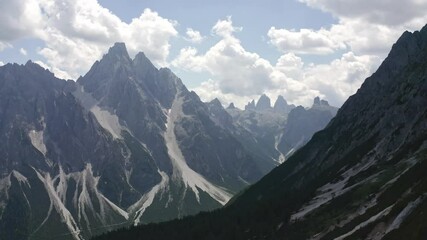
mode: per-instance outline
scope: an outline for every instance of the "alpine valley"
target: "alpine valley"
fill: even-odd
[[[165,223],[151,224],[116,231],[96,238],[100,240],[119,239],[263,239],[339,239],[427,239],[427,25],[421,31],[405,32],[393,46],[390,53],[375,73],[367,78],[356,94],[350,97],[324,129],[316,133],[308,142],[285,161],[260,180],[229,201],[225,207],[219,210]],[[17,173],[13,172],[15,180],[24,188],[28,186],[27,181]],[[241,115],[232,115],[244,124],[247,119],[260,119],[261,117]],[[257,104],[254,108],[266,109],[263,105]],[[290,124],[292,110],[288,116],[287,124]],[[284,136],[290,133],[291,129],[285,129]],[[258,132],[253,127],[252,132]]]
[[[0,239],[86,239],[113,229],[147,223],[160,222],[222,207],[237,193],[258,180],[285,160],[310,139],[314,132],[323,129],[336,113],[337,109],[328,105],[326,101],[316,98],[312,107],[307,109],[287,104],[283,97],[279,97],[272,108],[269,97],[262,95],[256,106],[254,101],[243,110],[231,106],[225,110],[217,99],[207,103],[202,102],[195,92],[188,91],[179,78],[166,68],[157,69],[143,53],[139,53],[131,60],[124,43],[116,43],[99,61],[95,62],[87,74],[76,81],[58,79],[49,71],[30,61],[24,65],[10,64],[0,67]]]

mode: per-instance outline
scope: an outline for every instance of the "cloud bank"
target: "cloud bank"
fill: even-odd
[[[213,78],[203,82],[200,86],[193,89],[200,95],[203,100],[208,101],[217,97],[225,104],[233,102],[241,108],[250,100],[264,93],[274,98],[282,94],[289,101],[296,104],[310,105],[315,95],[327,98],[333,104],[340,106],[349,95],[355,92],[362,82],[373,70],[379,64],[379,58],[374,56],[359,56],[351,51],[344,53],[341,58],[332,61],[328,64],[320,64],[316,65],[304,63],[301,57],[295,54],[295,49],[282,51],[286,52],[273,64],[255,53],[247,51],[241,44],[240,40],[234,36],[234,32],[244,30],[240,27],[234,27],[231,18],[219,21],[213,26],[212,33],[220,37],[219,41],[204,53],[200,54],[196,48],[188,47],[181,49],[179,55],[171,62],[174,67],[196,72],[209,72]],[[323,48],[316,47],[311,43],[329,44],[340,49],[347,49],[345,43],[334,43],[326,41],[313,41],[309,44],[312,48],[305,48],[305,52],[315,54],[323,54]],[[303,49],[302,45],[297,47]]]
[[[131,23],[126,23],[101,5],[95,0],[60,0],[56,1],[40,0],[21,0],[17,1],[10,1],[0,6],[1,15],[0,20],[0,41],[7,41],[27,37],[40,38],[46,45],[37,52],[47,60],[46,64],[57,76],[65,78],[77,78],[80,73],[84,72],[92,65],[95,60],[99,59],[114,42],[125,42],[131,55],[135,54],[139,51],[143,51],[154,63],[160,66],[166,66],[170,48],[170,39],[178,35],[175,28],[176,22],[162,17],[150,9],[145,9],[139,17],[132,19]]]
[[[408,0],[402,8],[402,3],[385,0],[372,1],[362,0],[355,2],[340,0],[297,0],[307,6],[334,15],[336,23],[317,29],[304,28],[298,29],[290,29],[272,25],[265,33],[268,38],[266,42],[281,54],[277,60],[266,59],[259,53],[247,50],[237,36],[245,28],[234,25],[231,17],[226,17],[213,24],[210,36],[204,36],[198,31],[188,26],[182,33],[178,32],[178,22],[161,16],[151,9],[146,9],[128,23],[123,21],[109,10],[100,5],[97,0],[17,0],[4,2],[0,6],[0,51],[13,47],[13,42],[19,39],[33,38],[41,40],[45,45],[35,51],[44,58],[38,63],[54,72],[58,77],[75,79],[81,74],[86,72],[93,63],[102,56],[114,42],[125,42],[131,56],[142,50],[157,66],[171,66],[176,69],[185,71],[193,75],[210,76],[201,80],[199,86],[193,87],[203,100],[208,101],[217,97],[225,104],[232,102],[241,107],[250,100],[264,93],[273,98],[282,94],[289,102],[309,106],[316,95],[325,98],[332,104],[339,106],[359,88],[364,79],[370,75],[384,58],[393,44],[403,31],[420,29],[427,21],[427,2],[419,0]],[[172,40],[178,37],[191,45],[181,48],[177,56],[171,56]],[[319,58],[334,59],[314,64],[308,60],[313,56]],[[24,57],[28,54],[26,49],[17,49]]]

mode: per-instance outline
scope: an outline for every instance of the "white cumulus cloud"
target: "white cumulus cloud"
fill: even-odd
[[[305,3],[309,6],[320,9],[324,11],[332,13],[335,17],[344,18],[359,19],[370,24],[378,24],[390,26],[411,25],[423,19],[425,24],[427,5],[427,1],[421,0],[389,1],[391,0],[378,0],[374,1],[370,0],[349,1],[345,0],[298,0],[301,2]]]
[[[301,29],[297,31],[293,30],[281,29],[277,29],[273,26],[268,32],[268,37],[270,38],[270,42],[275,46],[282,52],[290,52],[300,54],[329,54],[334,52],[337,50],[346,48],[345,44],[334,36],[330,31],[323,29],[316,31],[309,29]]]
[[[346,45],[348,49],[356,54],[386,56],[392,45],[405,30],[412,31],[421,29],[427,22],[427,16],[425,13],[427,10],[427,1],[417,0],[409,0],[404,2],[384,0],[373,1],[367,0],[354,1],[334,0],[298,0],[310,6],[332,14],[338,19],[338,23],[332,25],[327,29],[314,30],[308,31],[312,34],[327,36],[329,40]],[[276,38],[272,34],[271,42],[274,43]],[[287,31],[285,28],[280,30]],[[298,33],[302,33],[301,29]]]
[[[221,40],[213,46],[204,54],[199,54],[195,48],[188,47],[181,50],[179,55],[176,59],[172,61],[172,65],[183,69],[197,72],[206,71],[212,74],[216,81],[219,81],[219,88],[225,93],[233,93],[237,95],[244,96],[263,93],[264,90],[271,87],[274,83],[271,79],[272,67],[269,62],[259,56],[258,54],[246,51],[242,46],[239,40],[232,33],[242,28],[233,27],[230,16],[227,19],[218,21],[212,29],[213,33],[221,37]]]
[[[186,35],[185,39],[190,42],[195,43],[201,43],[205,38],[206,37],[202,36],[200,32],[192,29],[193,28],[187,28],[186,33]]]
[[[212,33],[222,37],[224,38],[231,37],[234,32],[237,32],[242,31],[243,28],[241,27],[236,27],[232,25],[232,23],[231,16],[228,16],[226,20],[218,20],[217,22],[212,29]]]
[[[24,48],[20,48],[19,50],[20,54],[24,55],[22,56],[27,56],[27,52]]]
[[[39,6],[39,1],[35,0],[15,0],[11,1],[1,1],[0,8],[0,41],[9,41],[17,39],[24,37],[31,36],[37,33],[42,27],[42,19],[43,19],[41,10]]]
[[[329,100],[330,103],[336,106],[340,106],[350,95],[354,94],[361,85],[365,79],[375,71],[379,65],[381,61],[379,57],[367,55],[362,55],[360,56],[356,55],[352,52],[347,52],[341,56],[341,58],[334,60],[328,64],[310,65],[306,66],[303,71],[303,80],[311,89],[315,89]]]
[[[207,72],[211,74],[212,78],[204,82],[200,86],[193,88],[205,102],[218,97],[224,105],[233,102],[241,109],[250,99],[257,99],[260,94],[265,93],[273,99],[282,94],[289,102],[307,106],[311,104],[315,96],[326,98],[333,104],[340,106],[347,97],[355,92],[365,78],[369,76],[378,64],[378,58],[366,55],[358,55],[350,51],[344,54],[340,58],[325,64],[305,64],[301,57],[292,52],[282,54],[274,65],[257,54],[246,50],[241,44],[240,40],[233,35],[237,28],[232,25],[231,18],[218,21],[211,31],[222,38],[204,53],[199,53],[195,47],[182,48],[177,58],[172,61],[172,65],[178,68],[195,72]]]
[[[0,40],[0,51],[2,51],[7,48],[12,47],[12,45],[8,43],[4,42],[1,42]]]
[[[132,19],[130,23],[124,22],[110,11],[99,4],[97,0],[60,0],[56,1],[42,0],[19,0],[0,5],[2,12],[0,19],[0,40],[9,41],[24,37],[33,37],[41,39],[45,45],[37,52],[46,59],[46,64],[56,74],[66,78],[76,78],[87,71],[93,63],[103,55],[114,42],[125,42],[131,56],[142,50],[155,64],[166,67],[170,49],[170,39],[178,34],[175,28],[177,22],[162,17],[150,9],[145,9],[139,17]],[[14,18],[18,20],[13,22]]]

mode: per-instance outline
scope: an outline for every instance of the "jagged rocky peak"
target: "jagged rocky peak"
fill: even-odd
[[[32,60],[28,60],[25,64],[24,66],[30,68],[39,68],[44,70],[41,66],[36,63],[32,62]]]
[[[54,74],[47,69],[44,68],[38,64],[30,60],[28,60],[25,65],[23,65],[26,68],[25,69],[30,71],[35,72],[42,74],[47,77],[50,78],[50,77],[54,77]],[[17,65],[16,63],[16,66],[20,67],[21,65]]]
[[[321,106],[330,106],[328,102],[328,101],[321,99],[320,100],[320,96],[319,98],[318,96],[314,98],[312,107]]]
[[[427,46],[427,24],[420,31],[416,31],[412,33],[407,31],[403,33],[396,43],[394,44],[390,53],[381,66],[378,70],[385,71],[390,71],[392,74],[397,72],[412,60],[415,58],[420,58],[419,51]],[[385,67],[385,70],[381,69]]]
[[[256,110],[262,111],[265,110],[271,109],[271,101],[269,97],[267,95],[263,94],[258,101],[256,105]]]
[[[160,68],[159,70],[158,79],[156,80],[156,84],[161,88],[163,88],[164,93],[170,94],[172,91],[174,96],[176,91],[177,90],[184,91],[188,91],[187,89],[182,82],[182,80],[173,73],[170,69],[165,67],[166,68]]]
[[[31,89],[31,91],[23,91],[29,95],[36,96],[40,94],[39,92],[46,92],[46,87],[45,89],[44,84],[55,85],[51,87],[61,86],[67,82],[63,81],[55,81],[54,83],[50,80],[55,79],[54,74],[48,70],[40,66],[40,65],[29,60],[25,64],[9,63],[1,67],[5,74],[3,78],[4,79],[0,79],[0,91],[0,95],[2,92],[8,95],[10,94],[9,90],[5,90],[12,87],[18,91],[24,86],[25,89]],[[0,113],[2,112],[0,109]]]
[[[77,80],[78,83],[83,86],[85,90],[92,94],[98,100],[107,95],[115,95],[114,91],[118,91],[123,88],[126,82],[130,79],[133,74],[132,65],[132,61],[130,58],[124,43],[115,43],[109,50],[107,54],[104,55],[100,61],[97,61],[85,75]]]
[[[92,76],[101,73],[104,75],[97,77],[107,78],[111,78],[110,74],[111,75],[115,73],[121,66],[126,66],[126,68],[130,68],[132,61],[130,58],[124,43],[116,43],[111,47],[110,47],[107,53],[103,55],[102,59],[98,61],[97,60],[86,75]]]
[[[106,55],[104,55],[104,58],[109,59],[123,61],[128,61],[130,62],[131,60],[128,53],[125,43],[121,42],[117,42],[111,47]]]
[[[236,108],[233,102],[231,102],[227,108],[228,109],[236,109]]]
[[[134,63],[143,63],[152,64],[152,62],[148,59],[144,53],[145,52],[138,52],[135,56],[133,60]]]
[[[217,98],[214,99],[210,101],[210,105],[217,107],[222,108],[222,105],[219,99]]]
[[[318,96],[314,98],[313,105],[320,105],[320,96],[319,98]]]
[[[313,104],[311,108],[312,110],[316,110],[325,111],[325,110],[329,111],[332,115],[333,116],[335,116],[338,110],[338,108],[333,106],[329,105],[328,101],[321,99],[319,98],[321,97],[318,97],[314,98]]]
[[[135,67],[140,67],[147,70],[150,69],[155,69],[155,67],[153,64],[146,56],[143,52],[138,52],[140,53],[137,53],[132,62]]]
[[[245,107],[245,110],[255,110],[255,100],[252,100],[252,101],[248,103]]]
[[[135,70],[138,77],[141,78],[145,78],[149,81],[156,81],[156,76],[155,76],[159,71],[163,71],[166,69],[162,69],[158,70],[148,57],[142,52],[138,52],[140,53],[137,53],[132,62],[134,70]],[[174,75],[169,73],[166,75]]]
[[[285,100],[283,96],[280,95],[278,96],[273,108],[275,112],[282,113],[288,113],[296,106],[292,105],[288,105],[287,101]]]
[[[274,105],[274,108],[278,108],[289,105],[287,103],[287,102],[282,95],[279,95],[277,98],[277,99]]]
[[[329,105],[328,101],[324,100],[321,100],[321,105],[328,106],[329,106]]]

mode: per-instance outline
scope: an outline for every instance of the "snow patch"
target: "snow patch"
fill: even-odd
[[[367,220],[361,223],[352,229],[351,231],[336,238],[333,240],[342,240],[351,235],[360,229],[364,227],[386,215],[389,213],[394,205],[390,206],[385,209],[377,214],[373,216]]]
[[[29,137],[33,146],[40,152],[45,156],[47,152],[47,150],[46,146],[44,142],[44,132],[43,130],[39,131],[31,130],[28,134]]]
[[[302,218],[307,214],[311,212],[326,203],[330,201],[334,198],[339,196],[349,191],[364,182],[364,181],[355,184],[346,188],[345,187],[349,179],[357,174],[362,171],[367,169],[374,164],[375,160],[371,160],[364,164],[357,165],[349,169],[340,176],[344,179],[335,183],[329,183],[317,189],[316,192],[321,193],[316,196],[307,204],[302,207],[299,211],[295,213],[291,216],[290,221],[294,221]]]
[[[125,211],[116,205],[103,195],[101,194],[102,199],[107,202],[112,209],[117,213],[119,214],[127,220],[129,219],[129,214]],[[120,224],[122,224],[121,222]]]
[[[90,229],[90,223],[89,219],[87,215],[87,210],[100,220],[107,227],[107,220],[108,216],[107,212],[108,208],[128,220],[128,214],[123,210],[106,198],[103,194],[98,191],[97,186],[99,181],[99,177],[95,177],[92,170],[92,165],[89,163],[83,171],[79,173],[73,173],[73,177],[80,188],[82,192],[77,192],[77,187],[73,199],[74,205],[77,210],[78,216],[79,221],[84,220],[88,226],[88,229]],[[99,212],[95,211],[93,201],[98,201],[99,208]],[[92,198],[89,196],[95,196]]]
[[[179,93],[177,94],[171,108],[167,112],[167,127],[164,136],[169,156],[170,156],[174,170],[172,177],[180,180],[184,183],[186,188],[190,188],[195,194],[198,202],[200,202],[199,189],[207,193],[215,200],[224,206],[228,202],[232,195],[226,191],[226,190],[211,183],[198,173],[193,170],[188,166],[184,157],[179,147],[174,130],[175,128],[175,122],[184,116],[182,109],[183,100],[182,97],[178,97]]]
[[[86,213],[86,207],[88,207],[90,211],[95,213],[93,204],[92,203],[90,196],[89,197],[88,185],[94,185],[94,182],[90,183],[91,180],[95,180],[93,177],[92,169],[91,164],[87,164],[85,169],[82,172],[78,180],[78,186],[81,186],[81,191],[77,201],[78,217],[79,222],[82,222],[82,216],[85,221],[87,225],[87,228],[90,229],[90,222],[88,217]],[[101,207],[101,212],[102,210],[102,204]]]
[[[59,167],[59,175],[53,180],[56,180],[56,178],[59,178],[59,183],[58,183],[56,191],[62,202],[65,202],[66,200],[66,195],[68,187],[68,177],[63,170],[61,164]]]
[[[283,134],[282,132],[281,134],[280,134],[276,136],[275,137],[275,142],[274,147],[275,145],[275,150],[279,153],[280,153],[279,157],[276,161],[280,164],[282,164],[286,160],[285,156],[278,148],[278,146],[282,138]]]
[[[75,240],[82,240],[82,237],[80,235],[80,230],[77,224],[72,215],[65,206],[57,194],[54,187],[53,182],[54,182],[51,177],[49,173],[46,173],[44,177],[42,174],[40,174],[35,168],[34,170],[38,177],[43,184],[49,196],[51,202],[54,206],[56,210],[60,215],[62,219],[66,225]]]
[[[121,132],[123,128],[120,124],[118,116],[109,112],[109,111],[101,109],[98,105],[99,102],[94,98],[93,98],[91,94],[84,92],[83,86],[77,86],[77,90],[72,93],[78,99],[79,99],[84,108],[88,110],[94,114],[97,120],[102,127],[112,134],[115,139],[122,139]]]
[[[112,114],[106,110],[102,110],[99,106],[95,106],[90,109],[93,114],[94,114],[101,126],[112,134],[114,138],[118,139],[122,139],[121,132],[122,129],[119,122],[117,115]]]
[[[169,178],[167,174],[165,172],[158,170],[158,172],[161,176],[161,180],[159,184],[155,185],[151,190],[143,195],[140,200],[133,205],[129,208],[129,212],[135,212],[135,216],[134,223],[135,226],[139,224],[144,213],[147,208],[152,204],[155,197],[159,192],[163,192],[167,187],[169,182]]]
[[[302,136],[300,140],[285,154],[285,158],[288,158],[295,153],[295,151],[299,149],[301,147],[302,147],[306,139],[305,140],[305,136]]]
[[[406,219],[409,214],[411,214],[414,209],[421,203],[422,203],[425,197],[424,195],[417,198],[417,199],[409,203],[408,204],[397,216],[389,227],[387,228],[386,233],[388,233],[393,230],[399,228],[402,222]]]
[[[108,211],[113,212],[123,217],[128,220],[128,213],[120,208],[105,197],[97,188],[99,177],[95,177],[93,173],[91,164],[87,164],[83,171],[66,174],[63,170],[61,166],[59,166],[59,174],[52,179],[49,173],[41,173],[34,169],[38,177],[43,183],[48,194],[52,205],[41,225],[36,228],[36,232],[42,227],[50,216],[53,208],[60,214],[61,218],[75,239],[82,239],[78,223],[83,225],[85,221],[90,233],[91,230],[89,214],[97,219],[106,227],[115,225],[117,224],[108,225],[111,216]],[[75,219],[66,207],[68,183],[72,179],[77,183],[72,202],[77,214],[76,219]],[[95,211],[94,206],[94,201],[97,201],[97,205],[99,206],[99,211]],[[116,225],[121,225],[122,223]]]
[[[28,186],[30,189],[31,187],[31,186],[27,178],[17,171],[13,170],[12,173],[13,175],[20,184],[24,184]]]

